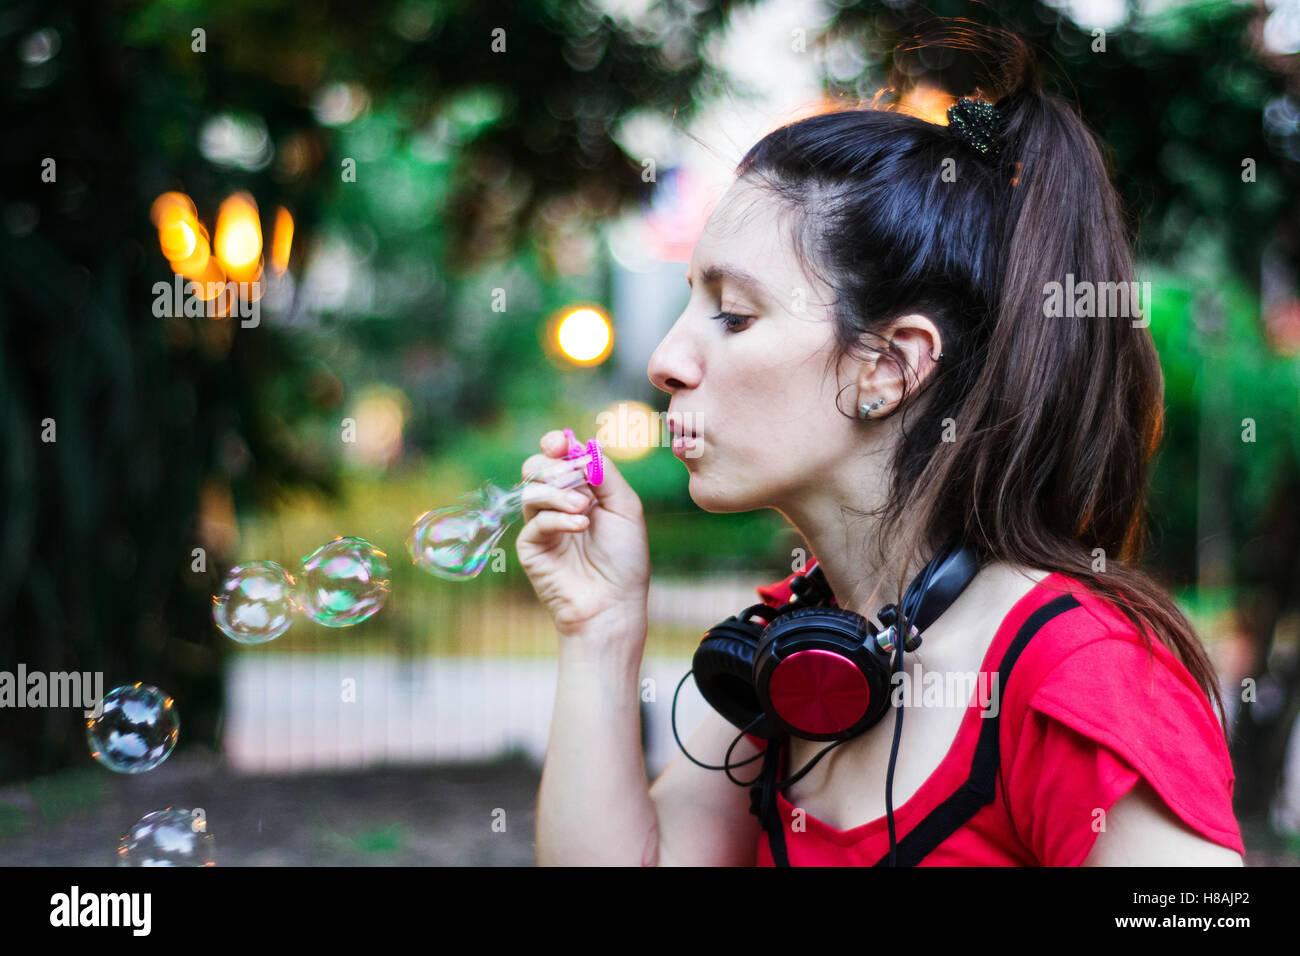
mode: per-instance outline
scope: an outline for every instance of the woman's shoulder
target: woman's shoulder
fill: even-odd
[[[1063,609],[1032,637],[1003,690],[1003,766],[1017,811],[1040,843],[1047,847],[1054,814],[1066,834],[1081,835],[1097,808],[1104,809],[1142,778],[1183,822],[1212,840],[1240,851],[1240,838],[1230,804],[1235,778],[1223,728],[1204,689],[1157,635],[1148,642],[1118,606],[1077,578],[1054,573],[1035,589],[1038,608],[1069,594]],[[1062,860],[1087,847],[1071,838],[1060,841],[1070,852],[1051,856]],[[1062,808],[1072,800],[1079,802],[1077,820]],[[1032,808],[1057,807],[1049,815]]]
[[[1054,721],[1117,752],[1143,773],[1159,774],[1170,762],[1189,761],[1203,770],[1211,766],[1228,782],[1233,778],[1224,730],[1204,689],[1158,634],[1148,639],[1114,602],[1079,578],[1057,573],[1047,577],[1035,588],[1037,609],[1059,600],[1058,612],[1042,625],[1021,652],[1008,685],[1003,688],[1005,706],[1023,722],[1031,712]]]
[[[1038,581],[1030,593],[1003,622],[1032,633],[1015,663],[1018,677],[1046,695],[1081,689],[1077,685],[1111,689],[1112,694],[1132,693],[1141,684],[1150,689],[1157,683],[1172,683],[1205,700],[1200,685],[1161,637],[1141,630],[1112,599],[1084,579],[1061,572],[1029,571]]]

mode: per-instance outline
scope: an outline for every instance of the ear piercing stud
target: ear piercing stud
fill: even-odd
[[[858,419],[863,420],[870,418],[872,413],[886,404],[885,397],[879,397],[870,403],[864,403],[859,406],[858,413]],[[930,358],[937,363],[940,360],[944,358],[944,354],[941,350],[936,357],[932,348],[929,352]],[[892,341],[888,344],[892,347]]]
[[[858,411],[858,415],[859,419],[865,419],[869,418],[871,413],[885,404],[885,399],[881,397],[868,404],[861,404]]]

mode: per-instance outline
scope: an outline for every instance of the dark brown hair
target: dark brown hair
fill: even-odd
[[[1119,199],[1096,141],[1073,107],[1040,88],[1037,58],[1022,38],[1010,32],[951,22],[919,43],[975,55],[983,63],[981,99],[995,101],[1001,120],[1001,154],[991,159],[969,147],[953,128],[890,108],[858,108],[819,114],[775,130],[750,149],[736,170],[776,192],[795,214],[797,248],[805,268],[821,274],[835,293],[833,312],[837,349],[827,369],[858,349],[899,359],[877,345],[892,320],[912,312],[927,315],[940,328],[944,356],[921,390],[893,410],[904,417],[878,542],[904,542],[886,566],[911,567],[922,548],[931,552],[956,533],[984,550],[990,558],[1074,576],[1125,613],[1150,651],[1152,632],[1171,648],[1225,717],[1213,668],[1193,628],[1169,595],[1137,565],[1146,544],[1148,469],[1163,432],[1163,377],[1151,334],[1129,314],[1087,318],[1045,318],[1044,302],[1049,282],[1130,283],[1135,273]],[[946,160],[955,161],[956,181],[940,176]],[[1105,558],[1104,572],[1093,571],[1096,548]],[[946,419],[955,440],[943,441]]]

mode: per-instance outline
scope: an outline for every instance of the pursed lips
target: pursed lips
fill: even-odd
[[[667,419],[667,423],[670,434],[674,437],[690,438],[694,438],[698,437],[698,433],[693,429],[686,428],[683,423],[680,417],[674,413],[670,413]]]

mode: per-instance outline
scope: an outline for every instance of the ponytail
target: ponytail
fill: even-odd
[[[986,61],[984,99],[995,102],[1000,119],[1000,151],[989,161],[962,147],[957,131],[895,110],[855,109],[821,114],[778,129],[750,149],[737,171],[763,181],[799,211],[814,207],[818,215],[805,217],[805,267],[820,270],[837,294],[833,322],[838,347],[827,368],[857,350],[872,351],[892,320],[911,311],[928,315],[941,330],[945,357],[919,394],[907,397],[891,414],[904,415],[879,541],[912,543],[878,549],[885,566],[900,568],[899,596],[910,568],[956,533],[998,560],[1075,577],[1116,606],[1136,628],[1150,652],[1152,634],[1171,648],[1226,720],[1214,669],[1194,629],[1167,593],[1137,566],[1145,547],[1149,467],[1163,431],[1163,377],[1152,337],[1133,309],[1081,318],[1047,315],[1052,288],[1133,289],[1134,265],[1119,200],[1094,136],[1071,106],[1041,89],[1035,55],[1021,37],[1006,31],[958,26],[924,42],[974,54]],[[935,186],[943,161],[960,153],[958,182]],[[949,419],[956,440],[940,440]]]

